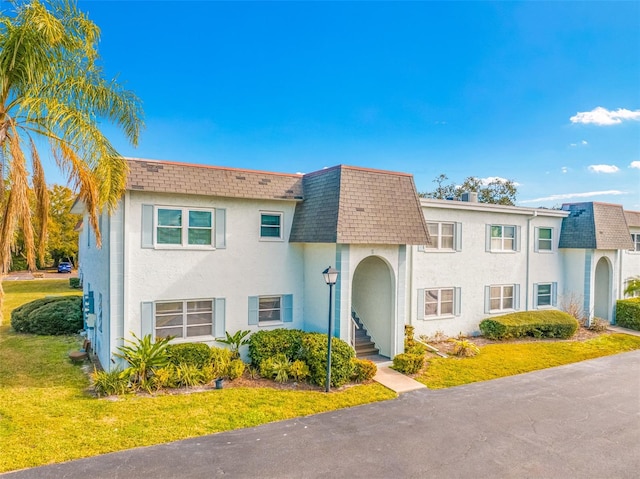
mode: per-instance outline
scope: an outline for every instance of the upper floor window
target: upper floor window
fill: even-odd
[[[419,251],[461,251],[462,245],[461,237],[462,233],[462,227],[461,223],[445,222],[427,222],[428,232],[431,240],[431,244],[419,247]]]
[[[226,248],[226,209],[215,209],[142,205],[142,219],[141,242],[143,248],[170,248],[175,247],[196,248]]]
[[[640,233],[635,233],[637,234],[631,234],[631,238],[633,243],[633,247],[632,247],[631,251],[640,251]]]
[[[283,213],[279,212],[262,212],[260,216],[260,239],[266,239],[279,240],[283,239]]]
[[[212,210],[194,210],[183,208],[179,209],[167,208],[157,208],[156,243],[160,245],[212,245],[213,232],[212,215]]]
[[[506,285],[491,285],[485,287],[485,313],[491,313],[512,310],[517,310],[519,307],[519,284],[508,284]]]
[[[520,251],[520,227],[512,225],[487,225],[486,251],[499,252]]]
[[[545,227],[536,228],[536,237],[535,250],[539,252],[551,252],[553,249],[553,228]]]

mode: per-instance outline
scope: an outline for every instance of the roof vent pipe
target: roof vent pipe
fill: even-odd
[[[476,192],[463,192],[461,196],[461,200],[465,202],[469,202],[476,203],[478,202],[478,193]]]

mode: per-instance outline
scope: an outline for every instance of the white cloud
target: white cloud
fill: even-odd
[[[585,140],[583,140],[579,143],[570,143],[569,147],[587,146],[588,144],[589,143]]]
[[[592,123],[601,126],[619,124],[626,120],[640,120],[640,110],[631,110],[619,108],[618,110],[608,110],[602,107],[598,107],[588,112],[579,112],[570,118],[571,123],[577,123],[588,124]]]
[[[611,173],[615,173],[619,171],[619,169],[617,166],[613,165],[599,164],[601,165],[592,165],[588,166],[588,170],[592,172],[599,173],[605,173],[609,174]]]
[[[581,145],[585,145],[584,146],[588,145],[588,142],[586,140],[582,140],[581,143]]]
[[[491,177],[482,178],[480,179],[483,185],[487,185],[492,182],[494,181],[498,181],[504,183],[508,182],[510,180],[501,177],[493,176],[489,176]],[[517,187],[522,185],[520,183],[513,181],[513,185]]]
[[[640,169],[640,161],[632,161],[629,166],[629,168]]]
[[[569,168],[565,166],[561,167],[561,172],[564,174],[568,172],[569,170]]]
[[[552,195],[547,197],[537,198],[536,199],[520,201],[519,203],[535,203],[551,201],[555,201],[571,199],[576,198],[583,198],[595,196],[612,195],[616,196],[619,195],[624,195],[628,193],[622,191],[616,190],[607,190],[605,191],[597,191],[578,193],[573,193]]]

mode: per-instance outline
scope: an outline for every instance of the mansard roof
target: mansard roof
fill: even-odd
[[[421,210],[419,198],[411,175],[407,174],[340,165],[305,175],[303,181],[304,201],[297,204],[290,237],[291,242],[361,244],[430,244],[425,220]]]
[[[624,211],[625,216],[627,223],[628,227],[640,227],[640,211]]]
[[[593,202],[583,203],[563,204],[562,209],[571,213],[563,219],[559,248],[575,248],[612,250],[619,249],[631,249],[632,244],[625,213],[621,205]]]
[[[127,159],[130,169],[127,186],[127,190],[202,195],[236,198],[302,200],[302,174],[286,174],[202,165],[198,165],[155,160]]]

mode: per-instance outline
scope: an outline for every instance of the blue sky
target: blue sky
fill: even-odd
[[[603,201],[624,204],[626,208],[640,210],[640,2],[336,2],[90,1],[78,2],[102,31],[100,50],[107,76],[116,76],[143,100],[147,123],[137,150],[112,135],[122,155],[283,172],[311,172],[337,163],[413,173],[418,191],[431,190],[436,176],[442,172],[456,183],[468,176],[509,178],[519,183],[518,205],[551,207],[566,201]]]

